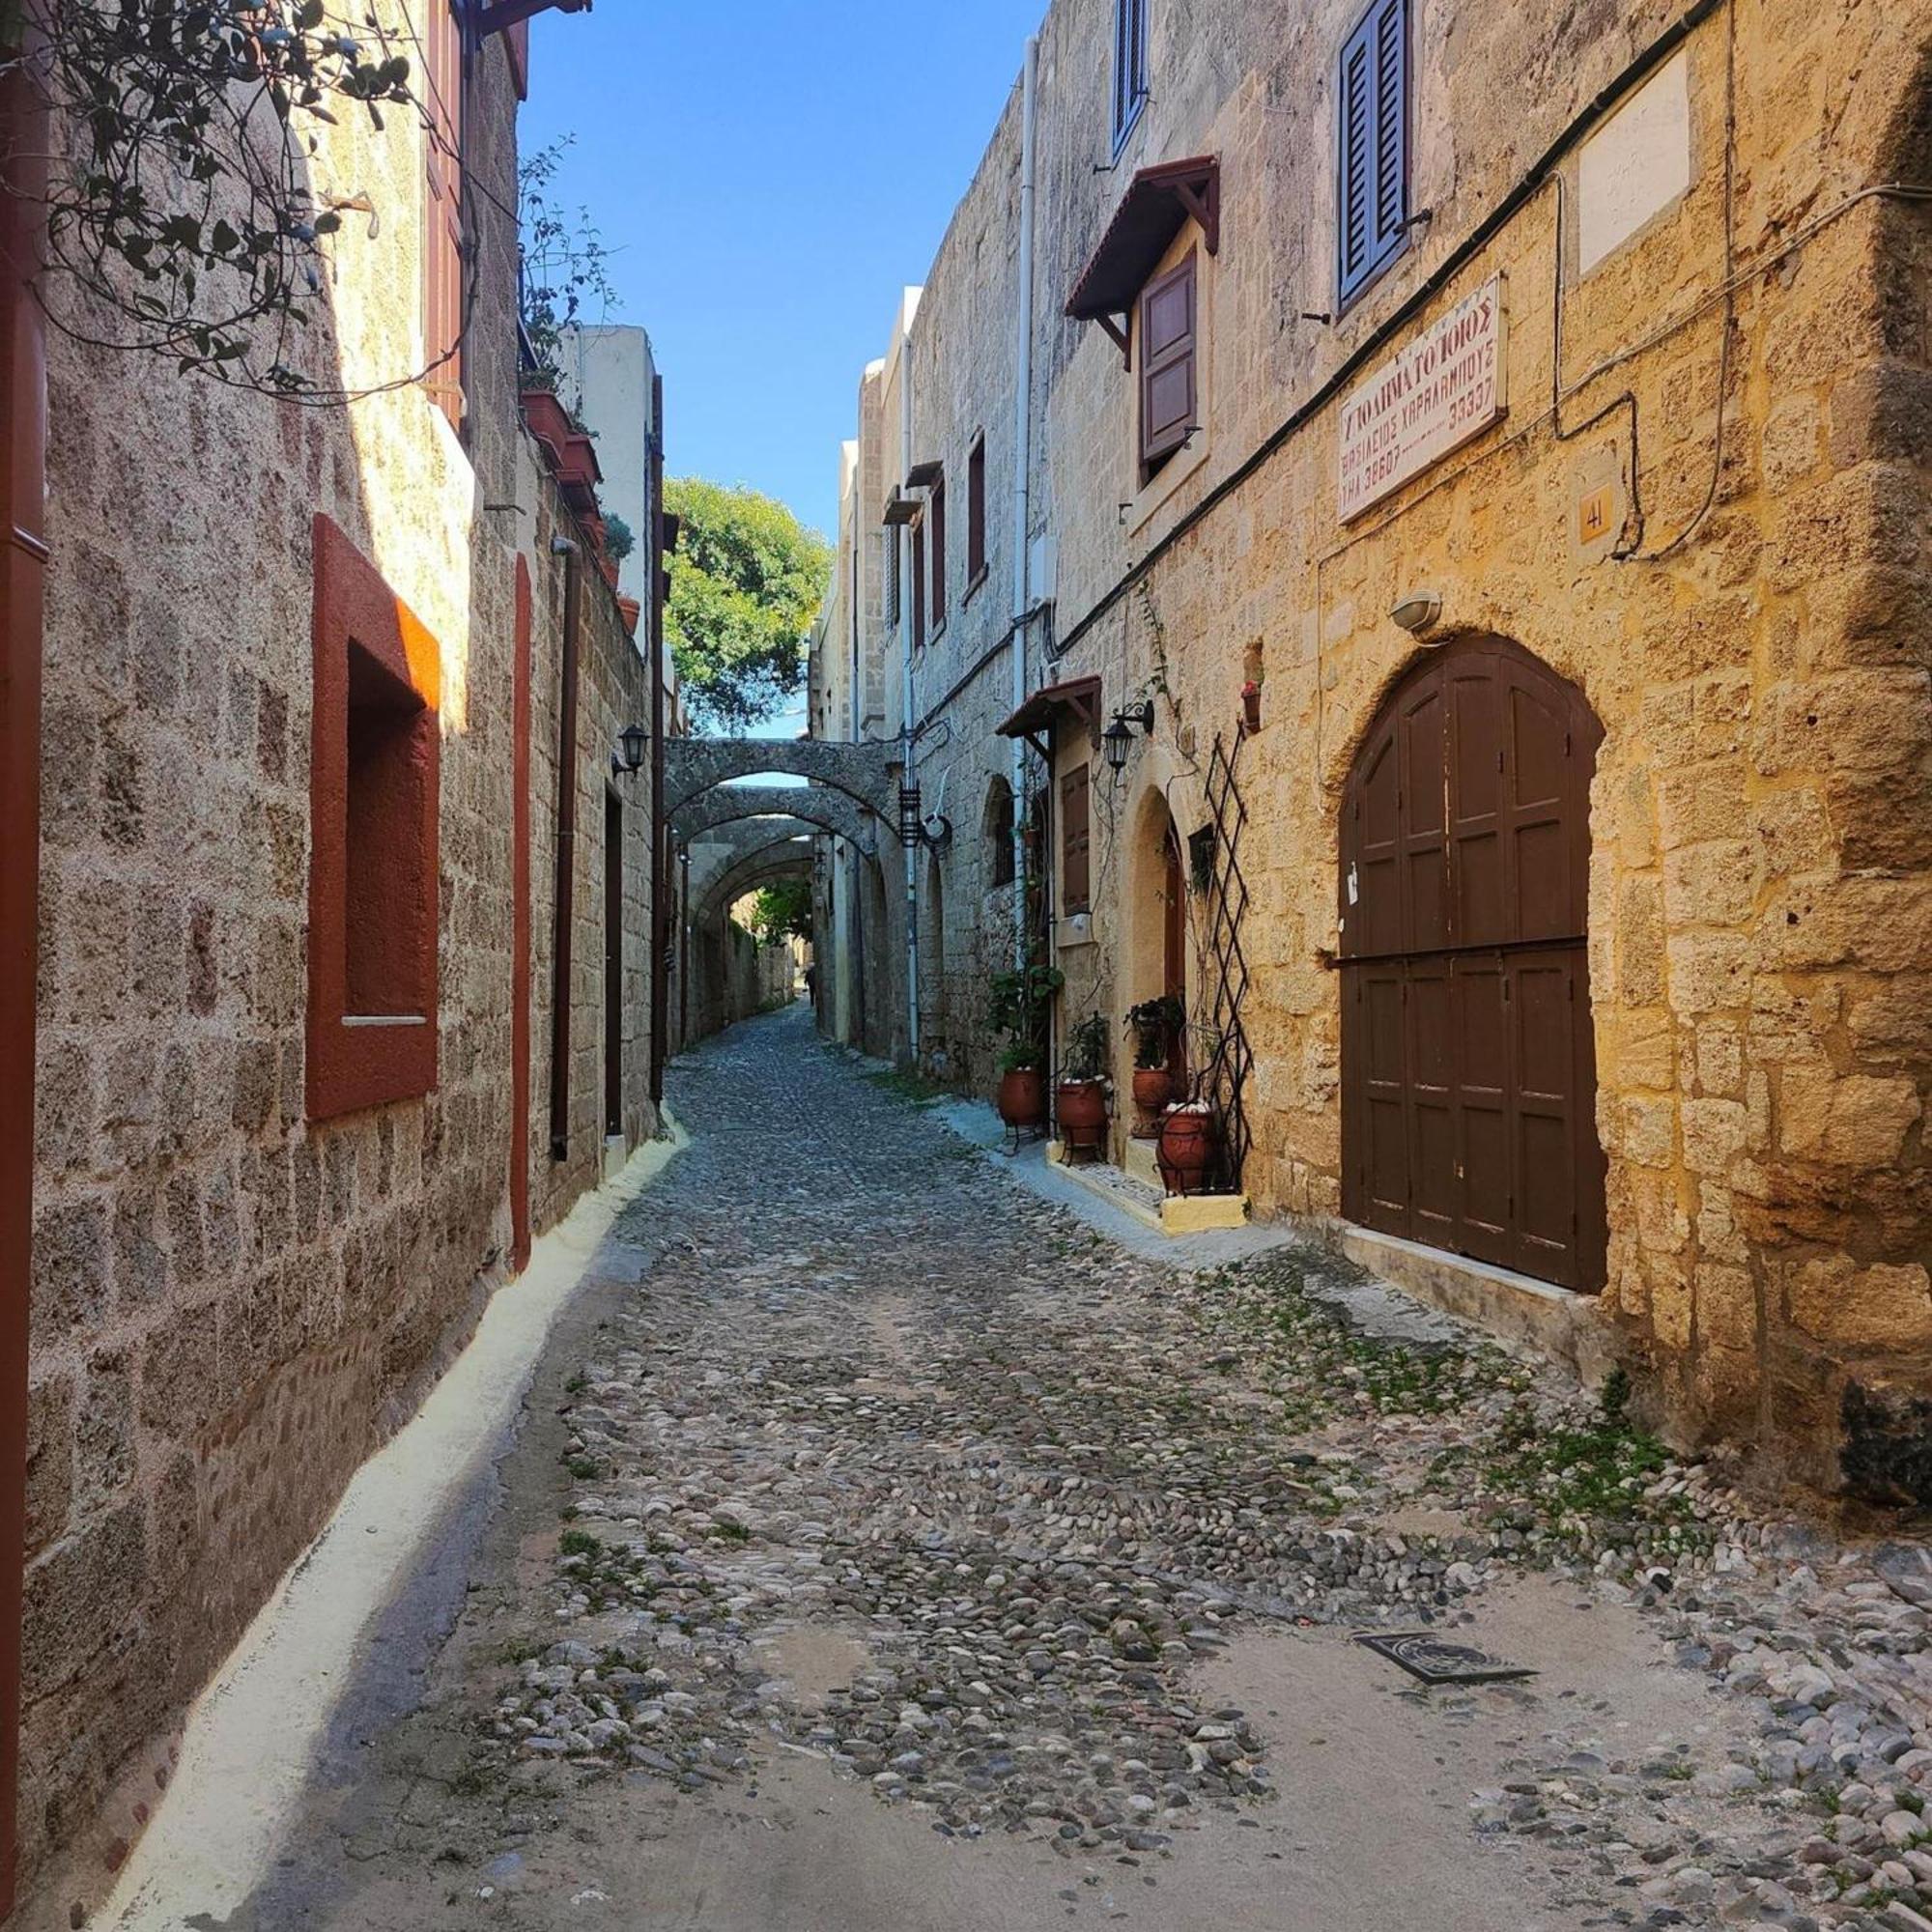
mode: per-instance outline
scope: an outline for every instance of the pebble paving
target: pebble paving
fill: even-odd
[[[1848,1546],[1812,1523],[1747,1506],[1728,1463],[1677,1462],[1608,1401],[1446,1322],[1362,1326],[1363,1279],[1313,1244],[1198,1273],[1130,1255],[1015,1184],[894,1083],[817,1042],[798,1010],[715,1040],[674,1070],[671,1101],[696,1140],[614,1232],[639,1279],[568,1380],[554,1554],[518,1605],[519,1634],[471,1717],[472,1789],[639,1773],[694,1794],[745,1784],[770,1751],[809,1753],[950,1837],[1018,1834],[1074,1859],[1169,1860],[1205,1814],[1276,1804],[1280,1748],[1256,1714],[1201,1700],[1198,1668],[1250,1630],[1425,1629],[1475,1640],[1485,1592],[1524,1569],[1554,1574],[1586,1601],[1634,1606],[1656,1629],[1661,1667],[1699,1674],[1730,1699],[1734,1729],[1634,1752],[1590,1710],[1546,1734],[1501,1785],[1468,1792],[1468,1831],[1534,1861],[1579,1925],[1770,1925],[1932,1932],[1932,1559],[1906,1534]],[[843,1645],[826,1682],[799,1666],[801,1634]],[[1508,1698],[1504,1686],[1416,1695]]]

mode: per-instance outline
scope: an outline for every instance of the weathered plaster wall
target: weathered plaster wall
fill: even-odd
[[[1689,189],[1579,277],[1574,148],[1560,164],[1570,217],[1546,180],[1414,315],[1398,315],[1571,122],[1676,15],[1671,7],[1413,9],[1415,149],[1410,205],[1432,212],[1406,253],[1335,323],[1332,226],[1332,66],[1354,11],[1209,4],[1154,12],[1151,99],[1110,175],[1106,0],[1058,0],[1042,29],[1035,517],[1059,541],[1055,634],[1071,647],[1032,667],[1033,684],[1097,673],[1108,709],[1151,691],[1158,723],[1117,787],[1094,786],[1093,943],[1064,950],[1068,1011],[1144,997],[1138,932],[1149,888],[1132,832],[1158,794],[1187,836],[1204,821],[1201,782],[1216,736],[1233,744],[1243,680],[1262,679],[1264,728],[1241,749],[1256,1150],[1245,1179],[1261,1208],[1331,1218],[1341,1206],[1335,817],[1354,749],[1417,646],[1385,613],[1418,586],[1443,594],[1442,637],[1508,636],[1578,685],[1605,728],[1592,799],[1591,980],[1613,1240],[1602,1316],[1653,1373],[1648,1386],[1685,1434],[1728,1431],[1782,1444],[1801,1475],[1833,1478],[1848,1385],[1894,1393],[1853,1397],[1876,1464],[1915,1427],[1911,1393],[1932,1384],[1924,1112],[1932,1046],[1928,888],[1925,325],[1926,208],[1861,194],[1873,183],[1924,180],[1926,9],[1735,0],[1688,38]],[[1197,153],[1220,158],[1220,252],[1203,260],[1201,435],[1145,492],[1132,469],[1135,381],[1101,329],[1058,315],[1134,168]],[[1320,389],[1359,350],[1362,377],[1494,273],[1508,278],[1507,418],[1344,527],[1336,516],[1337,410]],[[918,455],[962,452],[982,424],[996,476],[1009,418],[1010,330],[989,303],[1011,235],[1016,136],[1009,108],[927,280],[915,334]],[[970,795],[1005,765],[987,725],[1001,705],[969,686],[919,764]],[[1576,535],[1575,499],[1601,476],[1614,484],[1634,556]],[[970,611],[955,613],[920,689],[942,691],[972,664]],[[950,953],[966,856],[958,840],[945,866]],[[953,491],[952,582],[962,582],[964,515]]]

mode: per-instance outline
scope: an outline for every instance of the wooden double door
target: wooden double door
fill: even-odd
[[[1340,842],[1344,1211],[1353,1221],[1584,1292],[1602,1288],[1605,1269],[1605,1165],[1595,1127],[1595,1065],[1587,963],[1588,795],[1602,731],[1581,694],[1514,644],[1485,639],[1449,646],[1419,664],[1392,692],[1363,743],[1345,792]]]

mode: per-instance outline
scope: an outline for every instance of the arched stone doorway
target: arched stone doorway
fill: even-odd
[[[1519,646],[1498,639],[1458,641],[1419,661],[1391,690],[1358,749],[1344,793],[1340,836],[1344,1212],[1355,1222],[1582,1291],[1602,1288],[1605,1269],[1605,1163],[1595,1128],[1595,1063],[1586,952],[1590,785],[1602,729],[1581,694]]]
[[[1127,1007],[1161,998],[1174,1000],[1184,1016],[1188,1011],[1188,916],[1185,868],[1179,833],[1163,793],[1150,786],[1136,815],[1132,851]],[[1184,1025],[1171,1033],[1168,1065],[1177,1097],[1186,1097],[1189,1069],[1188,1038]]]
[[[948,1009],[946,908],[944,875],[939,853],[931,851],[926,857],[923,897],[920,912],[921,1038],[925,1064],[942,1076],[949,1070],[951,1051]]]

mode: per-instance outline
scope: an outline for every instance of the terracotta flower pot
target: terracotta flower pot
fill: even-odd
[[[627,629],[635,636],[641,617],[641,605],[639,600],[619,595],[617,601],[619,611]]]
[[[1002,1121],[1010,1128],[1037,1127],[1044,1119],[1044,1091],[1041,1073],[1037,1067],[1009,1069],[1002,1075],[996,1102]]]
[[[520,399],[526,422],[533,434],[548,446],[554,463],[561,459],[564,443],[573,431],[567,412],[554,391],[547,389],[526,389]]]
[[[1218,1156],[1218,1131],[1211,1114],[1178,1109],[1165,1115],[1159,1137],[1157,1163],[1169,1193],[1182,1195],[1200,1192]]]
[[[1149,1133],[1157,1132],[1159,1119],[1173,1096],[1174,1080],[1170,1070],[1164,1066],[1150,1068],[1136,1067],[1132,1075],[1132,1095],[1135,1103],[1145,1117]]]
[[[1102,1083],[1095,1081],[1063,1081],[1056,1089],[1056,1109],[1063,1141],[1070,1151],[1096,1151],[1104,1146],[1108,1117],[1106,1090]]]

